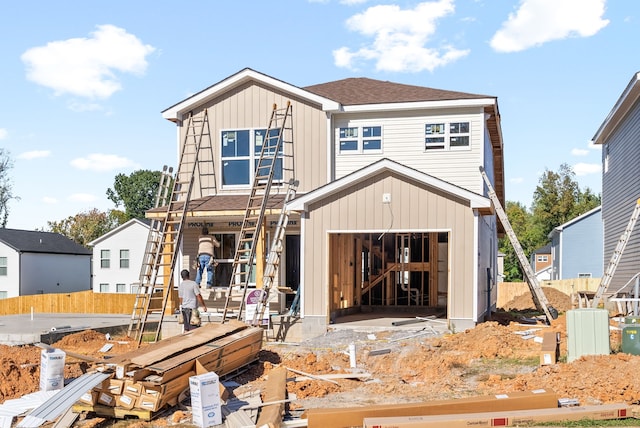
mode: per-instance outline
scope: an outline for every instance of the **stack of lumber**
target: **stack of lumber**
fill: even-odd
[[[221,376],[231,373],[256,360],[262,346],[263,330],[258,327],[252,327],[242,322],[233,320],[223,324],[210,323],[182,335],[172,337],[121,355],[97,366],[97,370],[113,374],[110,378],[82,396],[78,404],[93,406],[105,406],[126,409],[139,409],[155,412],[168,405],[172,406],[177,404],[179,395],[189,387],[189,377],[212,371]]]

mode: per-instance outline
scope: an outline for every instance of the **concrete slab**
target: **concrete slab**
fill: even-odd
[[[0,344],[11,345],[20,345],[31,344],[40,342],[50,344],[60,339],[64,335],[90,329],[105,333],[115,334],[127,331],[132,315],[96,314],[68,314],[46,313],[37,313],[33,315],[29,314],[0,316]],[[156,320],[151,316],[147,321],[147,325]]]

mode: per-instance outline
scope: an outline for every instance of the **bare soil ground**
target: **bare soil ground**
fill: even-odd
[[[436,336],[428,327],[417,324],[416,331],[389,331],[372,334],[335,331],[298,345],[265,343],[258,363],[232,379],[240,385],[232,392],[236,395],[262,390],[270,371],[276,366],[281,365],[311,374],[327,374],[359,372],[370,373],[370,378],[361,380],[336,379],[337,384],[319,380],[289,381],[286,388],[292,401],[287,405],[291,413],[298,414],[305,408],[354,406],[373,404],[437,400],[542,388],[554,390],[561,398],[577,399],[581,405],[624,402],[631,404],[640,404],[640,356],[619,353],[621,334],[615,328],[618,324],[612,320],[611,355],[583,357],[566,364],[566,318],[562,315],[549,325],[520,323],[519,317],[530,313],[533,308],[531,297],[525,294],[507,305],[510,312],[500,312],[491,320],[465,331]],[[39,390],[39,365],[41,348],[33,346],[8,347],[0,345],[0,402]],[[105,335],[90,330],[67,336],[52,346],[70,352],[101,358],[105,355],[99,351],[107,341]],[[539,365],[540,343],[519,333],[533,329],[538,337],[546,331],[559,332],[561,339],[559,364],[546,366]],[[191,418],[187,405],[166,410],[150,423],[138,422],[136,426],[164,426],[189,423]],[[64,378],[73,379],[90,369],[91,363],[67,356]],[[549,302],[562,313],[571,308],[570,297],[551,289],[544,289]],[[114,355],[130,350],[135,345],[126,338],[113,338],[108,342],[114,345],[107,355]],[[86,427],[115,424],[102,418],[85,418],[76,424]],[[355,343],[357,351],[357,368],[351,368],[347,350],[349,343]]]

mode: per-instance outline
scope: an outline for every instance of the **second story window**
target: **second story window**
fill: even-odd
[[[359,153],[378,152],[382,150],[382,137],[381,126],[365,126],[361,127],[345,127],[339,129],[339,147],[340,153],[346,154],[351,153]]]
[[[101,250],[100,253],[100,267],[103,268],[109,268],[110,266],[110,250]]]
[[[243,130],[230,130],[221,132],[221,148],[222,178],[223,186],[230,186],[245,187],[251,185],[263,146],[266,154],[271,158],[275,158],[274,173],[273,177],[274,181],[282,181],[283,173],[282,160],[283,156],[283,145],[281,144],[276,156],[274,156],[278,141],[279,129],[272,129],[268,137],[266,129]],[[270,166],[270,161],[265,161],[262,166]]]
[[[7,276],[7,257],[0,257],[0,276]]]
[[[470,122],[452,122],[450,123],[430,123],[425,125],[425,150],[462,150],[470,148]]]
[[[127,249],[122,249],[124,250],[120,250],[120,268],[129,268],[129,250]]]

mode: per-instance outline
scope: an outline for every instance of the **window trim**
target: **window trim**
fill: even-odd
[[[0,257],[0,276],[8,276],[8,257]]]

